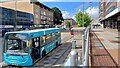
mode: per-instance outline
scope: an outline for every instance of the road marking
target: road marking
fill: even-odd
[[[5,62],[1,62],[0,64],[0,68],[3,66],[8,66]]]

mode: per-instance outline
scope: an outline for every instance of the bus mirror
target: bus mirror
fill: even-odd
[[[30,46],[30,42],[28,40],[26,43],[27,47]]]

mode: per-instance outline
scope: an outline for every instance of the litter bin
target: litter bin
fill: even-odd
[[[72,42],[72,49],[75,49],[76,45],[76,41],[74,39]]]

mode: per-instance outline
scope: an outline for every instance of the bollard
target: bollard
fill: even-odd
[[[71,40],[74,40],[74,35],[72,35],[73,39]]]
[[[74,39],[72,42],[72,49],[75,49],[76,45],[76,41]]]
[[[84,58],[85,50],[85,43],[86,39],[85,41],[85,35],[82,35],[82,64],[84,62]]]
[[[70,54],[70,65],[72,68],[76,68],[77,65],[78,67],[78,53],[75,51],[71,51]]]
[[[92,23],[91,25],[91,31],[93,28]]]

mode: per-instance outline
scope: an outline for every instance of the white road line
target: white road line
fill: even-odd
[[[8,65],[4,63],[6,62],[1,62],[0,64],[0,68],[3,66],[7,66]]]

